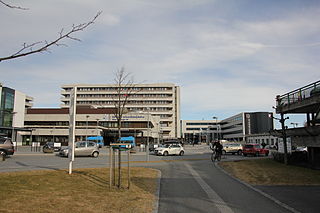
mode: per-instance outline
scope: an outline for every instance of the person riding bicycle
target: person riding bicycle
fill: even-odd
[[[221,143],[219,141],[215,141],[213,144],[212,148],[216,151],[215,152],[220,154],[221,155],[222,155],[222,151],[223,147]]]
[[[222,152],[223,147],[219,141],[214,141],[216,142],[211,142],[210,145],[210,149],[214,151],[221,151]]]
[[[221,159],[223,146],[218,140],[213,143],[211,141],[210,145],[210,148],[213,152],[211,158],[212,161],[214,162],[216,160],[220,161]]]

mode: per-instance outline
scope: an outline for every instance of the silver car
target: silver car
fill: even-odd
[[[99,149],[98,145],[94,142],[90,141],[80,141],[75,143],[75,150],[74,152],[75,156],[90,156],[95,157],[95,158],[99,156]],[[59,155],[62,156],[67,157],[68,155],[69,149],[67,148],[60,150]]]

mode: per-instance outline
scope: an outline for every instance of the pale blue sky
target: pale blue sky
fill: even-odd
[[[18,50],[24,42],[30,43],[43,40],[53,40],[62,28],[69,29],[71,25],[89,21],[99,10],[104,11],[96,23],[75,36],[83,42],[65,41],[68,47],[52,47],[50,53],[39,54],[5,62],[0,62],[0,81],[6,86],[14,88],[35,98],[34,107],[60,107],[60,86],[64,84],[85,83],[113,83],[114,72],[124,66],[127,72],[132,73],[136,82],[156,83],[161,82],[175,83],[181,87],[181,119],[211,119],[213,115],[221,119],[245,111],[273,111],[276,95],[285,93],[320,79],[319,65],[320,41],[320,1],[290,0],[273,1],[267,0],[163,0],[159,1],[145,0],[68,0],[20,1],[6,0],[7,3],[29,8],[29,10],[15,10],[0,6],[1,33],[0,46],[0,58]],[[302,125],[304,118],[299,117],[287,122],[297,121]]]

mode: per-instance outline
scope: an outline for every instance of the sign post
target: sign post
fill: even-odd
[[[75,134],[76,116],[76,101],[77,91],[77,87],[74,87],[72,91],[71,90],[70,99],[69,116],[70,116],[69,123],[69,138],[68,149],[69,147],[68,156],[70,161],[69,164],[69,174],[72,174],[72,167],[74,159],[74,148]]]

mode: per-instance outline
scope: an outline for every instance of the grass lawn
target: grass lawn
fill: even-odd
[[[272,159],[257,159],[255,160],[247,160],[232,162],[220,162],[219,165],[225,170],[232,175],[240,179],[245,182],[255,185],[320,185],[320,171],[306,168],[288,165],[288,166],[277,162]]]
[[[158,170],[143,168],[131,168],[131,182],[130,189],[126,189],[127,185],[127,177],[126,168],[123,168],[122,175],[122,184],[123,188],[119,189],[115,186],[109,187],[109,168],[100,168],[98,169],[78,169],[73,171],[73,174],[69,175],[67,171],[63,170],[53,171],[36,171],[20,172],[0,173],[0,187],[1,191],[0,196],[0,212],[57,212],[61,213],[68,212],[68,213],[75,212],[122,212],[152,212],[156,197],[155,195],[157,184]]]

